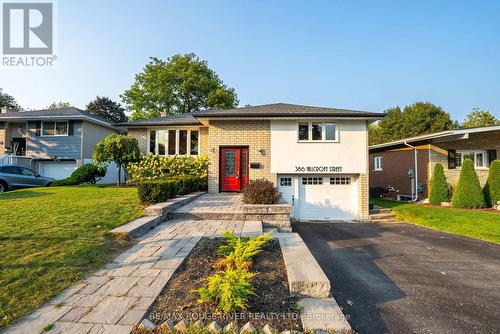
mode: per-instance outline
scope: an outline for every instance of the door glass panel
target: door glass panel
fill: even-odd
[[[247,174],[247,152],[244,148],[241,152],[241,160],[242,176],[246,176]]]
[[[180,130],[179,133],[179,155],[186,155],[187,153],[187,130]]]
[[[198,145],[198,131],[191,131],[190,146],[190,155],[198,155],[198,150],[199,152]]]
[[[176,131],[174,130],[169,130],[168,133],[168,154],[171,155],[175,155],[176,153]]]
[[[320,123],[312,123],[312,140],[322,140],[322,124]]]
[[[224,172],[225,176],[236,176],[236,160],[235,151],[226,151],[224,154]]]
[[[165,130],[159,130],[158,133],[158,154],[161,155],[165,155],[165,134],[166,134]]]

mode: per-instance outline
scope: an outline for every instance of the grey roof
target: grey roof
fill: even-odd
[[[300,105],[281,103],[274,104],[271,104],[245,107],[233,109],[217,109],[193,112],[194,117],[352,117],[375,118],[381,118],[386,115],[382,113],[378,113],[354,110]]]
[[[66,108],[48,109],[40,110],[18,111],[20,112],[10,111],[4,113],[0,113],[0,120],[19,119],[41,119],[60,118],[85,119],[103,125],[112,126],[110,122],[103,118],[99,116],[94,115],[82,110],[74,107],[68,107]]]
[[[118,126],[135,126],[133,127],[142,126],[164,126],[187,125],[202,125],[199,121],[193,117],[193,114],[180,114],[178,115],[172,115],[150,119],[140,120],[115,124]]]

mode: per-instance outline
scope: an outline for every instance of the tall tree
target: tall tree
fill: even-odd
[[[1,88],[0,89],[0,108],[6,108],[13,109],[18,111],[22,109],[21,108],[12,96],[6,93],[5,94]]]
[[[144,67],[143,71],[135,76],[135,81],[130,88],[121,95],[122,101],[132,112],[131,120],[152,118],[160,116],[160,111],[169,114],[178,114],[194,112],[201,109],[212,108],[228,109],[236,107],[239,103],[235,90],[224,84],[215,71],[209,68],[207,62],[199,59],[195,54],[177,54],[164,61],[157,58],[150,58],[150,62]]]
[[[112,100],[107,97],[100,97],[98,96],[86,106],[86,111],[90,113],[101,117],[107,120],[112,123],[118,123],[125,122],[129,119],[125,114],[125,109],[118,103]]]
[[[473,108],[473,110],[467,115],[465,120],[462,122],[461,127],[464,128],[472,128],[476,127],[489,126],[493,125],[500,124],[500,122],[493,114],[488,111],[485,111],[478,108]]]
[[[66,108],[71,107],[71,104],[69,102],[65,102],[62,101],[58,102],[52,102],[48,107],[47,105],[46,109],[51,110],[55,109]]]
[[[449,114],[440,107],[428,102],[417,102],[407,106],[401,111],[400,107],[393,107],[385,110],[386,117],[378,122],[378,127],[376,131],[372,130],[372,134],[376,134],[375,138],[370,138],[370,142],[375,141],[379,143],[387,142],[404,138],[452,129],[454,125]]]

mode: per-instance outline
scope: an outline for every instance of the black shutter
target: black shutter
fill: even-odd
[[[448,150],[448,169],[455,169],[456,167],[456,163],[455,158],[456,154],[456,150],[452,149]]]
[[[490,165],[493,161],[497,159],[497,151],[495,150],[488,150],[488,160]]]
[[[74,134],[74,121],[70,120],[68,123],[68,134],[69,136],[73,136]]]

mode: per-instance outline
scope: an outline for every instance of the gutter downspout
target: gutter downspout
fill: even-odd
[[[412,201],[414,201],[414,202],[418,200],[418,163],[417,148],[407,143],[407,141],[404,141],[404,145],[413,149],[414,149],[414,184],[415,182],[414,189],[414,195],[412,192]]]

